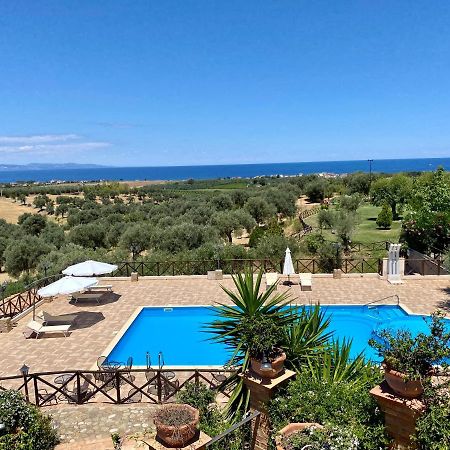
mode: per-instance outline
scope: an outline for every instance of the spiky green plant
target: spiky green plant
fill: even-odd
[[[233,279],[237,293],[222,286],[232,304],[219,303],[213,308],[217,318],[206,326],[206,332],[213,334],[212,340],[224,344],[233,353],[227,365],[239,366],[239,372],[243,372],[248,369],[250,361],[250,349],[241,338],[242,322],[259,317],[269,318],[281,328],[292,325],[297,318],[296,313],[288,306],[291,300],[290,294],[286,292],[279,293],[275,291],[277,285],[273,285],[266,290],[261,289],[262,271],[257,275],[256,281],[251,271],[246,271],[245,274],[237,274]],[[241,378],[236,375],[227,382],[233,387],[233,392],[229,400],[226,411],[227,415],[232,419],[238,411],[247,411],[249,402],[249,393],[245,387]]]
[[[351,358],[351,349],[352,341],[344,339],[342,342],[336,340],[330,343],[326,350],[316,358],[308,360],[308,370],[313,380],[318,381],[323,381],[329,383],[337,383],[342,382],[359,386],[371,385],[380,378],[380,371],[376,366],[366,363],[363,353],[358,354],[355,358]]]
[[[330,317],[327,318],[324,312],[320,310],[320,305],[309,308],[298,308],[296,312],[296,320],[290,326],[285,328],[285,340],[284,345],[289,365],[294,369],[299,370],[303,365],[308,364],[311,360],[316,359],[318,355],[322,354],[328,346],[334,332],[327,331],[330,324]]]

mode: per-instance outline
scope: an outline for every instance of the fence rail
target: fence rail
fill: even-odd
[[[256,272],[262,270],[265,272],[282,272],[284,260],[264,259],[235,259],[231,260],[209,260],[187,261],[143,262],[139,261],[131,262],[123,262],[117,263],[118,267],[117,271],[113,272],[112,276],[130,276],[134,271],[141,276],[163,276],[186,275],[198,275],[205,274],[211,270],[221,269],[225,273],[233,274],[240,273],[246,269],[250,269]],[[379,265],[379,258],[372,257],[356,258],[349,257],[343,258],[342,267],[343,273],[367,273],[369,272],[378,273]],[[293,264],[297,273],[306,272],[310,272],[314,274],[323,272],[320,258],[303,258],[293,260]]]
[[[118,267],[110,276],[130,276],[134,271],[141,276],[165,276],[188,275],[205,275],[208,271],[220,269],[225,273],[232,274],[241,273],[248,269],[257,272],[261,270],[265,272],[283,272],[283,260],[267,259],[231,259],[229,260],[197,260],[175,261],[128,261],[116,263]],[[36,281],[27,287],[25,291],[0,300],[0,318],[13,318],[32,307],[42,299],[36,291],[63,276],[59,274]],[[381,273],[382,267],[382,261],[373,257],[355,258],[347,257],[342,260],[341,270],[345,273]],[[307,259],[294,259],[293,263],[296,273],[309,272],[314,274],[326,272],[319,258],[311,258]]]
[[[187,383],[204,384],[228,399],[229,395],[227,380],[236,371],[221,369],[150,369],[128,369],[88,371],[80,370],[34,373],[30,374],[4,377],[0,378],[0,389],[13,389],[21,392],[28,401],[37,406],[47,406],[61,403],[82,404],[92,402],[107,402],[117,404],[123,404],[144,402],[156,404],[173,402],[177,394],[185,388]]]
[[[37,291],[41,288],[59,279],[62,275],[58,274],[38,280],[26,287],[24,291],[9,297],[0,299],[0,317],[8,317],[12,318],[32,307],[42,299],[42,297],[38,295]]]

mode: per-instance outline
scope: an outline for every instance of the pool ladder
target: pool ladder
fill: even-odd
[[[164,356],[162,351],[161,350],[158,354],[158,365],[160,371],[164,366],[165,364]],[[146,354],[146,363],[147,369],[150,369],[151,367],[151,357],[150,352],[147,351]]]

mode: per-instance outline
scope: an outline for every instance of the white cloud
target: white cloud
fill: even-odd
[[[75,152],[86,151],[104,148],[111,145],[106,142],[83,141],[82,136],[75,134],[43,134],[39,135],[17,136],[0,136],[0,154],[33,155],[58,154]]]
[[[57,142],[64,142],[82,138],[78,135],[74,134],[47,134],[43,135],[17,136],[0,136],[0,144],[35,144]]]

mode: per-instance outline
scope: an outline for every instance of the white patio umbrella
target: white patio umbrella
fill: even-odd
[[[295,271],[293,265],[291,254],[291,252],[289,248],[287,248],[285,254],[285,258],[283,268],[283,275],[287,275],[288,276],[288,280],[290,283],[290,278],[289,280],[290,275],[295,274]]]
[[[107,274],[117,270],[118,266],[116,265],[91,260],[87,260],[87,261],[70,266],[61,272],[65,275],[70,275],[80,277],[86,277],[98,275]]]
[[[42,297],[51,297],[61,295],[69,294],[81,291],[87,288],[95,285],[99,281],[95,278],[77,277],[70,276],[66,276],[38,290],[37,293]]]
[[[96,278],[74,277],[70,276],[66,276],[42,288],[37,291],[38,295],[42,297],[51,297],[61,295],[65,295],[81,291],[98,283],[98,281]],[[33,303],[33,320],[35,319],[35,315],[36,303]]]

